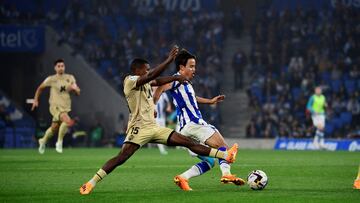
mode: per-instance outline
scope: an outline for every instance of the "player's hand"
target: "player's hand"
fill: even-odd
[[[221,102],[225,99],[225,95],[219,95],[211,99],[211,104],[215,104]]]
[[[180,48],[176,45],[174,46],[173,47],[169,53],[168,58],[165,60],[169,63],[172,62],[174,60],[178,53],[179,49]]]
[[[74,91],[77,89],[77,85],[74,83],[72,84],[67,87],[67,91],[69,92]]]
[[[68,92],[75,92],[78,96],[80,93],[80,88],[76,85],[78,84],[74,83],[70,85],[69,85],[67,89]]]
[[[32,111],[36,108],[38,107],[39,103],[38,101],[34,99],[31,110]]]

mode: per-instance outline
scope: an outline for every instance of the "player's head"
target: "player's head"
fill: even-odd
[[[149,62],[147,60],[140,58],[137,58],[133,59],[130,65],[130,67],[132,74],[136,75],[140,75],[140,76],[144,75],[149,71],[150,67]]]
[[[196,70],[196,57],[183,48],[178,54],[175,59],[176,68],[179,73],[191,79],[194,77]]]
[[[322,94],[322,90],[320,86],[316,86],[315,89],[315,94],[317,95],[321,95]]]
[[[63,59],[58,59],[54,61],[54,68],[57,74],[61,75],[64,74],[65,70],[65,64]]]

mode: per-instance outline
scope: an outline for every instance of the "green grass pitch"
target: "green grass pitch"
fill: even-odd
[[[164,156],[160,155],[157,149],[141,149],[127,162],[115,170],[101,182],[89,196],[81,196],[78,191],[82,183],[90,179],[97,170],[110,158],[117,153],[119,149],[64,149],[64,154],[57,154],[54,149],[48,148],[44,155],[39,155],[36,149],[22,150],[0,150],[0,202],[122,202],[252,202],[347,202],[360,202],[360,191],[352,189],[353,180],[356,176],[360,160],[360,152],[295,151],[249,150],[240,150],[236,163],[232,165],[232,172],[243,178],[253,169],[259,169],[265,171],[269,178],[269,183],[263,191],[253,191],[248,186],[222,185],[219,181],[221,175],[218,165],[210,171],[204,175],[191,179],[190,186],[195,190],[191,192],[182,192],[173,182],[173,177],[198,162],[198,159],[188,155],[187,151],[170,149],[168,155]]]

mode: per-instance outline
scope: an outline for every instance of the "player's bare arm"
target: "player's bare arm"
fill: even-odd
[[[165,84],[161,86],[158,87],[153,94],[153,99],[155,104],[157,103],[162,93],[170,89],[171,87],[171,83],[166,83],[168,84]]]
[[[225,95],[219,95],[217,96],[216,96],[210,99],[206,98],[204,98],[197,96],[196,97],[197,102],[203,104],[215,104],[221,102],[225,99]]]
[[[144,75],[139,77],[136,84],[137,87],[141,86],[157,78],[168,66],[175,58],[178,52],[178,49],[180,49],[176,46],[174,46],[171,50],[167,59],[156,67],[152,69],[147,73]]]
[[[179,81],[181,84],[187,81],[189,81],[189,80],[186,76],[180,75],[175,75],[173,76],[168,76],[160,77],[150,82],[150,85],[153,86],[161,86],[165,84],[170,83],[174,81]]]
[[[39,98],[42,92],[46,87],[44,83],[43,83],[41,84],[40,84],[35,93],[34,99],[31,110],[33,111],[34,109],[38,107],[39,103]]]

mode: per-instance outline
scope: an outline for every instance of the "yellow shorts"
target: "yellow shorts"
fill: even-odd
[[[170,135],[175,131],[169,128],[163,127],[157,125],[153,125],[151,126],[141,127],[137,127],[135,126],[129,129],[126,137],[124,143],[128,142],[136,144],[142,146],[148,143],[154,143],[167,144],[168,139]]]
[[[61,121],[60,118],[61,113],[66,113],[70,112],[70,110],[66,110],[60,107],[56,107],[55,105],[55,107],[51,106],[49,110],[50,110],[50,112],[53,117],[52,122],[59,122]]]

